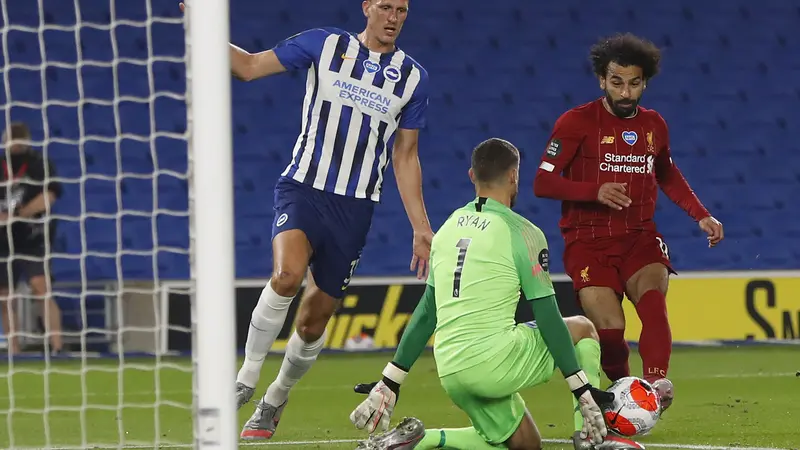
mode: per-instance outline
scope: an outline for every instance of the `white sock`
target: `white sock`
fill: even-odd
[[[245,350],[245,358],[242,366],[237,376],[237,381],[249,387],[255,387],[260,375],[260,371],[267,354],[284,325],[293,297],[284,297],[277,294],[268,282],[261,294],[258,303],[252,313]]]
[[[315,362],[325,343],[326,332],[316,341],[309,343],[304,342],[295,331],[288,341],[284,358],[280,371],[276,379],[268,388],[263,398],[266,403],[274,406],[278,406],[284,403],[288,398],[289,391],[305,374]]]

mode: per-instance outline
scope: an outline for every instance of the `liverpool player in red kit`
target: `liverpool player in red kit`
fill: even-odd
[[[660,51],[653,44],[630,34],[604,38],[592,48],[590,54],[593,68],[605,97],[569,110],[557,120],[535,178],[534,191],[537,196],[563,200],[560,226],[566,245],[563,257],[565,269],[573,281],[581,305],[585,313],[598,329],[602,350],[602,367],[611,381],[630,375],[628,362],[629,350],[624,337],[625,319],[620,300],[626,295],[635,306],[643,327],[639,343],[645,379],[652,383],[661,396],[664,410],[673,400],[673,384],[666,378],[671,353],[672,341],[665,299],[670,273],[675,273],[670,263],[668,247],[653,220],[659,187],[674,202],[688,213],[708,236],[709,246],[714,247],[723,237],[723,227],[700,202],[671,158],[667,124],[659,113],[638,106],[647,84],[659,71]]]

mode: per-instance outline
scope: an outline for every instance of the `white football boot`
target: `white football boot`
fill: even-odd
[[[674,388],[673,383],[669,380],[665,378],[661,378],[652,383],[653,387],[659,395],[661,403],[661,411],[662,413],[672,405],[674,397]]]

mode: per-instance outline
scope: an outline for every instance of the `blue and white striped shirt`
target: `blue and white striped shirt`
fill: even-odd
[[[390,153],[397,128],[420,129],[425,127],[428,101],[428,76],[423,67],[399,49],[389,53],[372,52],[361,43],[356,35],[336,28],[319,28],[302,32],[279,43],[274,50],[281,64],[288,70],[308,69],[302,120],[302,128],[295,145],[292,160],[282,175],[324,191],[379,202],[384,172],[391,158]]]

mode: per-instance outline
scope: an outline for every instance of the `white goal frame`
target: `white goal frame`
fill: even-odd
[[[233,170],[230,60],[229,39],[229,0],[194,0],[188,3],[186,21],[187,68],[190,187],[189,191],[190,227],[190,255],[191,277],[194,283],[193,307],[194,325],[193,339],[194,385],[194,447],[200,449],[238,449],[238,432],[234,390],[236,357],[235,345],[234,284]]]

